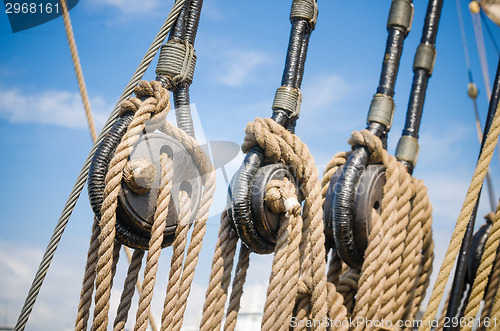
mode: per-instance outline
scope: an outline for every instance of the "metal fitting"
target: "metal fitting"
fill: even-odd
[[[285,86],[280,86],[276,91],[272,109],[275,110],[279,109],[283,110],[288,113],[290,118],[298,118],[300,114],[300,110],[302,99],[302,95],[300,90],[296,88]]]
[[[477,86],[473,83],[469,83],[468,86],[468,94],[470,98],[475,99],[476,99],[478,95],[478,91]]]
[[[168,41],[166,44],[162,45],[157,66],[156,73],[159,76],[165,76],[172,80],[173,84],[185,83],[190,84],[192,83],[196,64],[196,55],[193,46],[187,42],[183,43],[172,41]]]
[[[392,125],[392,122],[395,106],[394,100],[391,97],[384,94],[378,94],[375,94],[371,102],[370,107],[367,118],[367,123],[376,122],[380,123],[386,126],[386,129],[389,130]]]
[[[388,19],[387,26],[388,30],[392,26],[396,26],[403,27],[408,34],[411,29],[412,25],[414,10],[413,4],[407,0],[393,0],[391,6]]]
[[[311,26],[311,30],[314,30],[317,21],[318,13],[318,6],[316,0],[293,0],[290,16],[290,21],[301,19],[305,19],[309,21]]]
[[[413,166],[415,166],[417,162],[419,150],[419,145],[417,139],[411,136],[404,135],[400,139],[397,146],[396,151],[396,158],[400,161],[405,161],[409,163]]]
[[[413,67],[414,72],[418,69],[424,69],[428,71],[430,76],[432,74],[435,62],[436,54],[436,50],[435,46],[426,44],[420,44],[417,49],[414,60]]]

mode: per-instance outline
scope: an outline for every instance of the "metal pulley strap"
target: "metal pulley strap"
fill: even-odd
[[[192,84],[196,63],[196,55],[194,51],[194,47],[189,43],[187,41],[183,43],[172,41],[171,40],[164,44],[161,49],[156,71],[156,74],[160,76],[167,76],[176,87],[179,84],[183,83]]]
[[[413,20],[414,8],[411,0],[396,0],[392,2],[388,18],[387,27],[388,28],[396,26],[403,28],[406,34],[410,32]]]
[[[284,111],[288,114],[289,118],[298,118],[300,114],[300,111],[302,99],[302,94],[300,90],[296,88],[285,86],[280,86],[276,91],[272,108],[274,112],[275,111],[280,110]]]
[[[334,243],[329,243],[329,247],[335,247],[342,260],[352,268],[359,269],[363,262],[363,253],[355,241],[353,232],[354,214],[356,199],[356,190],[370,157],[368,149],[364,146],[357,146],[349,156],[344,167],[340,171],[337,183],[330,182],[330,185],[337,185],[337,189],[333,188],[329,191],[334,192],[329,199],[325,200],[325,210],[332,211],[325,215],[326,229],[333,229]],[[394,90],[405,38],[410,28],[413,15],[413,6],[410,0],[393,0],[391,6],[388,19],[388,34],[379,84],[371,104],[367,119],[368,123],[367,128],[370,133],[380,138],[384,142],[392,124],[392,120],[394,109]],[[372,192],[366,192],[368,196]]]
[[[164,87],[172,91],[173,95],[177,125],[181,129],[186,132],[195,139],[195,133],[193,120],[191,115],[189,87],[192,83],[195,69],[196,59],[196,55],[194,52],[194,45],[200,18],[203,0],[189,0],[182,9],[178,19],[170,34],[168,42],[162,46],[162,50],[157,67],[157,80],[161,82]]]
[[[293,0],[292,7],[290,15],[290,22],[299,19],[304,19],[308,20],[311,26],[311,31],[314,30],[317,22],[318,12],[318,6],[316,0]]]
[[[419,147],[418,140],[411,136],[402,136],[399,141],[397,145],[396,152],[396,156],[399,161],[404,161],[414,165],[416,164],[418,159]]]
[[[367,124],[374,122],[382,124],[389,130],[391,128],[395,107],[394,101],[392,97],[381,93],[376,93],[371,102],[367,118]]]
[[[419,149],[418,140],[418,136],[428,83],[433,71],[436,55],[436,41],[443,3],[443,0],[430,0],[428,6],[420,43],[416,51],[413,66],[414,75],[407,111],[405,125],[404,129],[396,150],[396,158],[406,166],[411,175],[417,163]]]
[[[424,69],[429,72],[429,76],[432,74],[434,67],[436,55],[436,49],[434,45],[420,44],[417,49],[414,60],[413,67],[414,72],[419,69]]]
[[[263,189],[262,185],[266,185],[267,181],[275,176],[282,176],[276,164],[269,174],[260,172],[261,166],[266,165],[264,161],[264,151],[260,146],[255,146],[248,151],[243,163],[232,179],[229,189],[230,206],[228,212],[229,217],[240,238],[251,251],[266,254],[274,251],[274,243],[268,239],[274,236],[269,233],[259,233],[259,228],[269,229],[269,225],[257,223],[274,219],[270,211],[261,208],[261,202],[254,202],[253,191]],[[273,103],[273,112],[272,119],[277,123],[286,128],[289,132],[293,132],[300,107],[300,88],[302,81],[309,40],[312,29],[310,15],[295,16],[292,20],[290,36],[287,53],[286,61],[281,83],[281,87],[277,90],[275,99]],[[306,2],[315,3],[315,1],[298,1],[292,5],[292,12],[297,13],[303,11],[300,6],[306,6]],[[266,213],[267,217],[254,217],[254,213]],[[264,179],[257,181],[258,188],[254,187],[257,175]],[[294,177],[293,173],[285,176]]]

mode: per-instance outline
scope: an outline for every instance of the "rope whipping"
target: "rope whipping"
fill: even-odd
[[[14,330],[19,331],[23,331],[27,323],[46,275],[70,217],[86,182],[91,161],[95,151],[115,122],[118,116],[119,109],[121,102],[130,96],[138,82],[140,81],[177,18],[186,0],[177,0],[169,14],[133,75],[106,122],[87,158],[79,174],[54,230],[43,257],[35,276],[15,326]]]

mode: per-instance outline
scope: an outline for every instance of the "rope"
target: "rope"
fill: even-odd
[[[350,316],[355,320],[359,317],[363,320],[390,321],[395,325],[398,320],[411,320],[415,318],[429,282],[433,258],[433,245],[431,227],[431,208],[425,186],[422,181],[411,178],[403,165],[385,151],[380,140],[365,130],[360,132],[354,132],[349,142],[354,148],[359,145],[367,147],[370,153],[370,163],[382,163],[386,168],[386,181],[382,203],[381,215],[372,209],[370,236],[361,272],[343,267],[335,253],[332,254],[329,276],[333,286],[338,281],[338,291],[344,298],[344,304]],[[325,194],[334,173],[345,163],[350,153],[343,152],[335,155],[327,166],[322,180],[323,194]],[[367,325],[357,325],[356,330],[365,330]]]
[[[116,149],[115,154],[110,162],[108,172],[106,176],[106,184],[101,211],[102,216],[100,222],[101,232],[99,236],[100,245],[98,255],[94,317],[93,330],[106,330],[108,318],[111,276],[109,272],[109,268],[113,261],[110,254],[114,246],[116,217],[117,198],[121,187],[123,172],[128,158],[145,127],[145,122],[153,116],[164,118],[170,109],[170,102],[168,98],[168,91],[162,87],[160,83],[154,81],[150,83],[143,80],[135,90],[137,97],[150,97],[142,101],[136,97],[122,102],[122,109],[137,110],[127,131]]]
[[[188,215],[186,207],[181,209],[180,219],[185,221],[181,221],[176,230],[176,238],[173,245],[173,251],[171,259],[171,265],[164,304],[162,319],[162,328],[163,330],[172,328],[171,323],[175,314],[175,308],[179,290],[182,271],[182,263],[184,259],[185,248],[187,244],[187,235],[189,228],[189,223],[185,219]],[[180,201],[180,203],[186,203],[181,201]]]
[[[498,222],[500,215],[500,206],[498,206],[495,216],[493,220],[492,227],[488,236],[481,259],[472,288],[469,300],[465,309],[464,318],[467,320],[475,318],[479,310],[479,305],[484,296],[486,287],[488,283],[489,276],[492,270],[495,260],[500,241],[500,222]],[[463,330],[473,330],[468,324]]]
[[[64,24],[72,59],[77,80],[82,100],[89,129],[93,142],[97,140],[97,135],[89,100],[88,96],[81,66],[75,41],[71,22],[67,6],[66,0],[59,0],[62,9],[63,17]]]
[[[154,216],[154,220],[151,231],[151,237],[149,243],[146,265],[144,272],[144,279],[140,293],[139,306],[136,317],[135,331],[145,331],[148,324],[148,318],[158,266],[166,224],[168,211],[168,206],[170,201],[173,175],[173,171],[172,160],[165,154],[160,154],[161,171],[162,177],[160,183],[160,189],[157,201],[157,205]],[[188,195],[184,192],[179,192],[179,198],[183,207]]]
[[[124,289],[122,293],[119,305],[117,310],[117,314],[114,321],[113,327],[113,331],[120,331],[125,329],[125,325],[127,321],[128,316],[128,312],[131,306],[133,296],[135,292],[134,288],[136,285],[139,289],[143,287],[142,286],[139,279],[139,273],[141,268],[142,260],[144,255],[144,251],[140,250],[135,250],[131,258],[126,278],[124,284]],[[151,326],[156,325],[152,321]]]
[[[233,284],[230,298],[227,310],[225,323],[224,328],[225,331],[231,331],[235,330],[237,319],[238,312],[239,312],[241,297],[243,293],[243,286],[245,282],[247,272],[249,265],[249,260],[250,250],[246,246],[242,245],[240,248],[238,263],[236,267],[236,272]]]
[[[234,255],[236,250],[236,246],[238,238],[237,235],[230,225],[230,221],[226,210],[221,214],[221,221],[215,250],[212,262],[212,267],[208,285],[206,295],[200,327],[200,331],[220,330],[223,315],[217,313],[224,310],[224,306],[227,296],[227,290],[229,286]]]
[[[431,297],[423,318],[422,325],[418,330],[430,330],[430,321],[435,317],[438,307],[443,295],[448,277],[452,269],[463,239],[468,222],[471,216],[480,190],[488,169],[500,132],[500,112],[498,106],[494,118],[482,150],[470,185],[460,214],[450,241],[450,243],[433,289]]]
[[[345,318],[346,311],[342,306],[342,296],[336,292],[335,287],[327,286],[326,277],[326,265],[323,230],[321,189],[313,159],[305,145],[300,139],[272,120],[259,118],[247,125],[245,141],[242,148],[245,153],[257,144],[264,150],[266,163],[279,161],[297,170],[296,175],[300,186],[304,193],[305,200],[301,215],[299,202],[295,192],[295,187],[287,180],[271,182],[266,189],[265,199],[267,204],[276,212],[280,212],[284,215],[280,225],[274,260],[262,323],[264,329],[279,330],[288,329],[290,318],[294,315],[300,318],[300,302],[307,302],[308,310],[307,315],[312,319],[320,320],[333,312],[332,316],[344,313]],[[228,219],[225,215],[222,220],[203,312],[201,330],[219,330],[222,316],[216,312],[223,309],[226,300],[228,283],[230,278],[237,238],[230,226]],[[234,325],[237,314],[234,310],[228,325]],[[329,300],[330,297],[339,298],[341,302]],[[238,293],[231,295],[240,296],[238,285]],[[329,307],[329,302],[336,303]]]
[[[490,277],[489,281],[484,298],[484,304],[483,309],[481,313],[481,320],[485,320],[487,317],[491,316],[492,311],[495,297],[500,281],[500,255],[498,249],[497,252],[496,257]],[[484,325],[479,330],[485,330]]]
[[[149,66],[178,16],[186,0],[177,0],[157,35],[154,39],[119,99],[104,126],[88,156],[79,174],[54,230],[27,296],[14,330],[19,331],[23,331],[26,325],[44,280],[67,224],[78,199],[87,179],[89,169],[92,158],[97,148],[118,117],[119,107],[122,101],[129,97]]]

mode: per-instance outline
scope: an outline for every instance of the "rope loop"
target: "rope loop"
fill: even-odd
[[[301,210],[301,206],[297,199],[295,185],[286,177],[282,180],[274,180],[270,181],[266,188],[265,199],[266,203],[271,210],[276,213],[290,213],[295,216],[300,215]]]
[[[350,138],[348,139],[348,143],[351,145],[353,150],[358,146],[362,146],[367,148],[370,154],[370,163],[381,163],[383,158],[383,152],[384,150],[382,142],[378,137],[372,134],[366,129],[361,131],[353,131]]]

